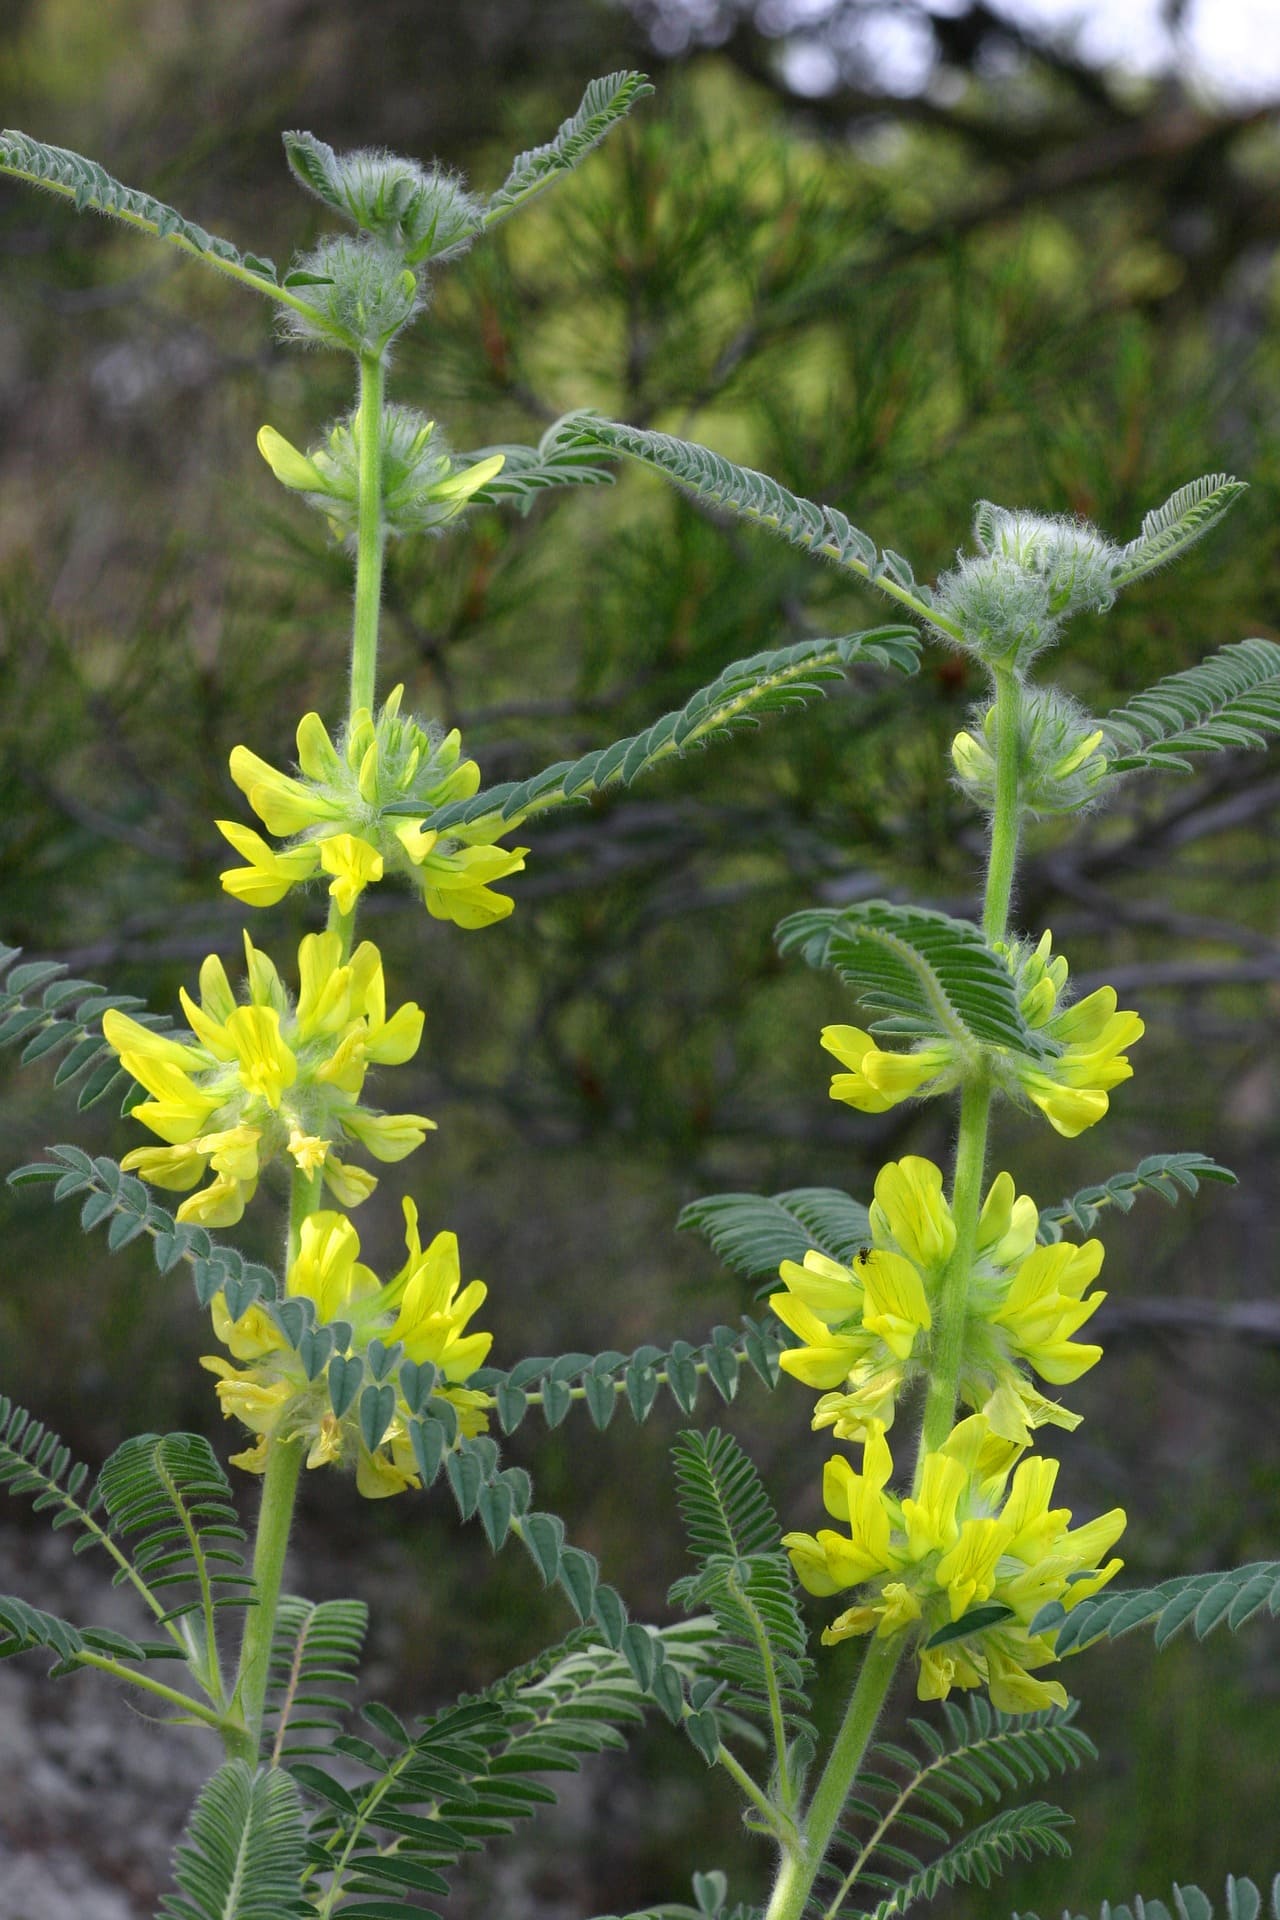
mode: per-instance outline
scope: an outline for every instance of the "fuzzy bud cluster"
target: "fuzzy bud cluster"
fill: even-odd
[[[413,409],[395,404],[385,407],[381,421],[382,521],[388,534],[439,533],[460,515],[474,495],[501,470],[505,457],[498,453],[471,465],[456,461],[437,425]],[[336,538],[354,539],[358,530],[360,409],[334,423],[325,442],[304,455],[269,424],[260,429],[257,446],[278,480],[325,515]]]
[[[292,133],[285,135],[286,154],[296,178],[327,205],[397,254],[408,267],[457,256],[466,249],[482,227],[483,203],[467,191],[460,177],[437,165],[428,167],[382,150],[362,149],[340,155],[310,134]]]
[[[1024,812],[1039,818],[1079,811],[1095,802],[1109,771],[1103,733],[1069,697],[1051,688],[1023,692],[1019,717],[1018,801]],[[995,706],[976,709],[969,730],[958,733],[950,749],[958,783],[980,809],[993,814],[996,804],[996,763]]]
[[[1104,611],[1113,602],[1116,550],[1093,528],[1078,521],[1004,509],[981,501],[975,515],[976,556],[960,556],[956,568],[938,578],[934,606],[964,635],[963,644],[992,667],[1022,671],[1035,656],[1058,641],[1065,618],[1080,610]]]
[[[350,220],[360,230],[356,236],[329,236],[296,262],[285,283],[295,298],[282,323],[295,338],[308,343],[339,345],[359,354],[380,354],[426,303],[428,265],[462,254],[482,228],[483,206],[454,174],[382,151],[365,149],[342,155],[307,133],[285,135],[287,157],[297,180],[335,212]]]
[[[425,303],[425,289],[401,254],[374,241],[338,235],[327,237],[299,261],[286,283],[308,312],[292,307],[284,312],[281,323],[294,338],[306,344],[340,345],[357,354],[381,355],[395,336],[416,316]]]
[[[975,510],[974,539],[984,554],[1000,556],[1043,579],[1048,589],[1052,614],[1065,616],[1078,611],[1107,611],[1116,599],[1113,579],[1118,552],[1097,529],[1084,522],[1064,517],[1006,510],[983,500]]]

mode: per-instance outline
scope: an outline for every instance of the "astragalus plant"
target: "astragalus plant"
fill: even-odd
[[[764,1907],[742,1902],[712,1864],[666,1915],[879,1917],[1037,1852],[1066,1858],[1068,1817],[1035,1790],[1094,1754],[1061,1679],[1065,1657],[1135,1624],[1205,1631],[1280,1606],[1280,1564],[1120,1588],[1123,1511],[1075,1517],[1044,1439],[1080,1423],[1062,1392],[1095,1364],[1103,1212],[1232,1177],[1203,1155],[1174,1151],[1047,1207],[988,1164],[988,1121],[1001,1102],[1070,1141],[1105,1120],[1144,1025],[1107,986],[1073,999],[1066,956],[1013,918],[1023,823],[1101,809],[1129,776],[1186,770],[1189,755],[1260,745],[1280,726],[1280,646],[1244,639],[1097,718],[1039,675],[1078,612],[1100,613],[1210,530],[1242,490],[1220,475],[1184,487],[1121,546],[1082,523],[979,503],[968,550],[932,590],[846,519],[698,446],[581,412],[556,422],[537,444],[455,452],[438,420],[386,394],[392,345],[427,313],[433,275],[575,166],[649,89],[637,73],[594,82],[577,113],[486,198],[440,167],[286,135],[288,164],[340,228],[281,274],[77,156],[11,132],[0,137],[0,171],[133,226],[273,303],[284,340],[349,354],[357,382],[350,410],[302,450],[265,424],[257,443],[278,482],[321,516],[354,565],[354,610],[345,689],[297,720],[296,742],[250,738],[230,756],[242,816],[217,822],[234,855],[220,882],[253,916],[236,956],[209,955],[177,1010],[155,1011],[7,950],[0,1034],[90,1100],[123,1091],[119,1161],[62,1145],[10,1177],[72,1200],[113,1251],[190,1273],[210,1344],[202,1365],[239,1442],[228,1464],[261,1485],[249,1552],[235,1488],[204,1438],[146,1434],[125,1442],[92,1480],[45,1425],[3,1402],[0,1477],[135,1590],[152,1637],[134,1639],[0,1598],[1,1655],[48,1648],[55,1675],[93,1668],[164,1720],[208,1730],[211,1773],[175,1855],[170,1920],[273,1920],[284,1914],[389,1920],[433,1910],[476,1853],[551,1799],[544,1777],[580,1766],[656,1709],[740,1798],[773,1875]],[[484,1299],[445,1220],[420,1221],[411,1168],[434,1123],[381,1091],[423,1043],[424,1011],[390,992],[379,947],[355,930],[370,888],[406,890],[423,931],[493,971],[542,818],[858,674],[912,674],[925,644],[961,650],[985,672],[990,692],[952,747],[955,777],[986,825],[986,879],[979,922],[890,899],[794,913],[777,930],[782,953],[837,973],[868,1021],[824,1029],[835,1101],[873,1115],[908,1100],[944,1099],[959,1110],[949,1166],[911,1154],[883,1166],[865,1200],[826,1188],[707,1197],[686,1212],[727,1262],[765,1284],[768,1313],[691,1345],[493,1363]],[[521,506],[542,489],[605,483],[619,455],[655,468],[716,514],[742,517],[880,591],[895,623],[743,659],[638,736],[490,788],[458,736],[378,682],[383,557],[391,539],[464,537],[469,506]],[[513,1540],[534,1586],[557,1585],[573,1622],[562,1641],[455,1705],[411,1722],[375,1701],[350,1714],[365,1607],[281,1592],[299,1475],[348,1471],[365,1497],[413,1499],[441,1480],[496,1553]],[[813,1394],[828,1526],[784,1532],[748,1454],[722,1430],[690,1426],[674,1449],[678,1503],[654,1490],[646,1523],[679,1505],[696,1567],[671,1590],[677,1624],[640,1622],[500,1448],[524,1417],[644,1420],[664,1391],[690,1416],[709,1393],[731,1402],[742,1385]],[[355,1215],[381,1178],[403,1179],[404,1260],[388,1275],[365,1265]],[[813,1728],[813,1698],[833,1685],[820,1644],[858,1641],[862,1659],[825,1751]],[[298,888],[324,918],[292,954],[272,958],[257,919]],[[280,1210],[277,1263],[249,1262],[228,1238],[249,1208]],[[915,1689],[909,1744],[876,1744],[876,1723],[894,1687]],[[1228,1885],[1228,1910],[1252,1920],[1261,1897],[1245,1880]],[[1209,1910],[1191,1887],[1174,1895],[1188,1920]]]

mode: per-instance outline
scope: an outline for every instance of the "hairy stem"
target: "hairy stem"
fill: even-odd
[[[300,1250],[301,1229],[303,1221],[319,1209],[322,1193],[322,1173],[319,1169],[311,1176],[298,1169],[293,1173],[286,1250],[286,1277]]]
[[[903,1650],[901,1641],[872,1638],[868,1643],[845,1716],[805,1819],[800,1848],[785,1851],[764,1920],[800,1920],[854,1781],[861,1766]]]
[[[962,1097],[951,1204],[956,1230],[955,1246],[941,1280],[935,1322],[934,1342],[916,1472],[918,1480],[926,1453],[943,1445],[954,1419],[968,1305],[968,1293],[981,1204],[991,1097],[991,1083],[985,1075],[966,1083]]]
[[[967,1079],[963,1088],[951,1203],[957,1240],[941,1282],[931,1367],[916,1470],[917,1484],[926,1452],[940,1448],[954,1421],[968,1301],[968,1290],[981,1202],[992,1087],[985,1070]],[[996,669],[996,787],[983,911],[983,930],[989,942],[1005,939],[1017,857],[1022,812],[1020,802],[1021,692],[1014,674],[1006,669]]]
[[[247,1614],[236,1690],[247,1731],[235,1747],[255,1762],[260,1745],[270,1655],[303,1449],[301,1440],[273,1440],[269,1443],[252,1570],[258,1603]],[[385,365],[379,355],[361,355],[358,424],[359,476],[355,605],[350,670],[349,713],[372,707],[374,701],[385,530],[382,502],[382,421]],[[286,1248],[286,1272],[299,1253],[302,1222],[320,1207],[322,1174],[305,1175],[299,1168],[293,1178]],[[341,914],[333,902],[328,927],[341,933],[344,955],[350,953],[356,912]],[[229,1752],[236,1736],[227,1734]]]
[[[963,1088],[951,1199],[957,1241],[941,1282],[928,1387],[916,1466],[917,1483],[926,1453],[944,1443],[955,1417],[971,1273],[980,1211],[993,1087],[985,1068],[968,1077]],[[794,1849],[785,1848],[765,1920],[799,1920],[864,1757],[904,1647],[902,1638],[870,1640],[842,1725],[805,1817],[801,1845]],[[996,790],[984,900],[983,929],[989,942],[1006,938],[1021,824],[1019,787],[1021,693],[1013,673],[996,670]]]
[[[226,1738],[231,1731],[223,1714],[213,1707],[207,1707],[186,1694],[116,1660],[83,1649],[73,1657],[77,1667],[89,1668],[136,1687],[178,1709],[184,1719],[196,1721],[223,1732]]]
[[[382,497],[382,418],[385,368],[381,356],[366,353],[360,357],[358,428],[359,470],[355,599],[350,678],[350,716],[362,708],[372,709],[374,702],[385,533]]]
[[[238,1680],[239,1700],[255,1762],[260,1745],[271,1648],[298,1479],[303,1459],[303,1442],[296,1440],[273,1440],[269,1443],[253,1562],[253,1573],[257,1602],[247,1613]]]
[[[783,1826],[780,1822],[779,1811],[729,1749],[721,1745],[716,1762],[725,1768],[743,1795],[757,1810],[766,1829],[786,1847],[787,1842],[781,1838],[785,1831],[795,1832],[788,1819]]]
[[[988,941],[1003,940],[1006,936],[1020,834],[1021,810],[1019,795],[1021,692],[1013,672],[999,667],[995,671],[996,784],[995,807],[990,826],[990,843],[982,928]]]

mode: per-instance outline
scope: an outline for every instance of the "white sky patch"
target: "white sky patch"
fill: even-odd
[[[1239,107],[1280,100],[1280,0],[1192,0],[1178,33],[1170,32],[1159,0],[993,0],[997,11],[1033,34],[1074,46],[1090,65],[1117,67],[1141,76],[1178,73],[1210,102]],[[831,0],[768,0],[761,23],[769,31],[794,35],[783,56],[788,80],[797,91],[817,96],[839,85],[842,50],[849,66],[869,71],[886,91],[907,96],[927,85],[931,69],[931,44],[927,26],[894,7],[871,8],[852,22],[852,37],[844,49],[835,48],[821,33],[821,21],[831,13]],[[963,0],[928,0],[937,15],[963,12]]]
[[[1074,31],[1080,51],[1097,64],[1117,64],[1146,75],[1174,69],[1200,85],[1210,95],[1235,104],[1280,100],[1280,0],[1192,0],[1178,35],[1170,34],[1157,0],[1063,0],[1005,0],[1000,10],[1019,22],[1054,34]]]

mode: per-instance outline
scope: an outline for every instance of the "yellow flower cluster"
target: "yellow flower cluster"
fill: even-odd
[[[430,728],[399,712],[404,688],[397,686],[376,718],[361,708],[337,746],[317,713],[305,714],[296,732],[300,778],[281,773],[241,745],[230,754],[230,773],[269,832],[288,843],[277,849],[251,828],[223,820],[217,826],[246,864],[221,873],[224,889],[247,904],[264,907],[277,903],[295,886],[324,875],[340,912],[349,915],[364,888],[395,872],[410,881],[432,916],[473,930],[509,916],[513,899],[493,890],[492,883],[523,869],[526,848],[502,848],[493,843],[514,825],[495,814],[442,834],[422,824],[433,810],[474,795],[481,781],[477,763],[461,758],[460,734]],[[422,809],[419,818],[383,810],[407,802]]]
[[[782,1369],[821,1393],[813,1423],[851,1441],[892,1425],[896,1395],[929,1368],[933,1324],[942,1280],[956,1248],[956,1229],[939,1168],[927,1159],[910,1155],[880,1169],[869,1214],[872,1245],[848,1267],[812,1249],[801,1264],[787,1259],[779,1271],[787,1290],[770,1296],[769,1307],[801,1343],[781,1354]],[[1107,1296],[1087,1292],[1103,1264],[1101,1242],[1036,1246],[1039,1213],[1029,1196],[1017,1196],[1011,1175],[1001,1172],[991,1186],[981,1211],[969,1281],[959,1385],[960,1401],[985,1415],[993,1433],[1015,1444],[1026,1444],[1030,1430],[1045,1423],[1074,1428],[1079,1417],[1034,1390],[1027,1377],[1028,1368],[1053,1385],[1073,1382],[1101,1358],[1101,1348],[1072,1338]]]
[[[994,1433],[984,1416],[974,1415],[956,1425],[942,1447],[924,1456],[914,1495],[900,1499],[887,1490],[894,1465],[881,1423],[868,1423],[862,1472],[836,1456],[825,1467],[823,1494],[826,1511],[848,1531],[791,1532],[783,1539],[802,1585],[820,1597],[860,1587],[865,1595],[824,1629],[824,1643],[872,1633],[884,1639],[911,1631],[919,1644],[918,1697],[945,1698],[952,1689],[987,1685],[994,1706],[1021,1714],[1068,1701],[1061,1684],[1034,1679],[1034,1671],[1055,1660],[1054,1636],[1029,1631],[1036,1614],[1051,1601],[1069,1610],[1108,1582],[1124,1563],[1104,1558],[1124,1530],[1125,1514],[1118,1508],[1073,1531],[1069,1509],[1049,1507],[1059,1464],[1039,1457],[1019,1462],[1023,1447]]]
[[[1104,986],[1076,1003],[1059,1008],[1069,976],[1066,958],[1052,955],[1051,935],[1047,932],[1036,946],[1000,946],[1014,980],[1026,1025],[1046,1043],[1041,1056],[995,1048],[983,1050],[997,1086],[1016,1102],[1038,1108],[1059,1134],[1072,1139],[1106,1115],[1110,1090],[1133,1075],[1125,1050],[1143,1036],[1144,1024],[1135,1012],[1118,1010],[1115,990]],[[834,1025],[823,1029],[821,1043],[847,1070],[831,1077],[830,1096],[865,1112],[883,1112],[914,1095],[943,1093],[959,1083],[968,1064],[950,1039],[927,1040],[908,1053],[881,1049],[870,1034],[852,1026]]]
[[[1102,1349],[1076,1337],[1106,1297],[1093,1289],[1104,1258],[1100,1242],[1038,1244],[1040,1213],[1007,1172],[996,1175],[963,1241],[936,1164],[908,1155],[880,1169],[868,1215],[869,1242],[848,1265],[811,1248],[801,1263],[785,1260],[769,1306],[797,1341],[779,1357],[783,1370],[819,1393],[813,1424],[864,1448],[861,1472],[840,1456],[827,1462],[823,1493],[827,1513],[848,1529],[788,1534],[784,1540],[801,1583],[816,1596],[859,1590],[822,1636],[828,1644],[856,1635],[908,1638],[918,1660],[918,1694],[923,1700],[986,1684],[995,1707],[1021,1713],[1067,1702],[1063,1687],[1033,1676],[1056,1658],[1056,1632],[1032,1632],[1034,1620],[1051,1601],[1069,1610],[1109,1581],[1123,1563],[1105,1558],[1126,1525],[1121,1509],[1072,1530],[1070,1510],[1050,1508],[1058,1463],[1024,1455],[1043,1424],[1074,1428],[1080,1418],[1031,1384],[1067,1385],[1097,1363]],[[1001,945],[1026,1026],[1044,1043],[1040,1053],[985,1047],[979,1062],[945,1038],[923,1040],[912,1052],[892,1052],[855,1027],[828,1027],[821,1039],[846,1070],[832,1079],[831,1096],[866,1111],[882,1112],[915,1093],[941,1092],[980,1072],[1015,1101],[1040,1109],[1059,1133],[1072,1138],[1106,1114],[1109,1090],[1132,1074],[1124,1052],[1144,1031],[1137,1014],[1119,1011],[1110,987],[1063,1006],[1068,970],[1047,933],[1037,945]],[[946,1439],[920,1455],[909,1495],[889,1491],[893,1462],[886,1438],[900,1394],[942,1369],[963,1414]]]
[[[343,1206],[357,1206],[376,1186],[375,1176],[336,1157],[335,1142],[355,1141],[381,1162],[397,1162],[419,1145],[436,1123],[418,1114],[382,1114],[360,1103],[369,1065],[404,1063],[418,1050],[425,1016],[411,1001],[387,1018],[382,960],[376,946],[366,941],[344,962],[338,933],[305,936],[298,951],[300,989],[295,1002],[287,993],[274,963],[245,936],[248,999],[237,1002],[220,959],[210,955],[199,970],[200,1003],[181,990],[181,999],[194,1039],[187,1043],[157,1034],[116,1010],[104,1014],[103,1033],[126,1069],[149,1095],[132,1113],[167,1145],[133,1150],[121,1164],[158,1188],[188,1192],[211,1172],[211,1181],[181,1204],[176,1217],[214,1228],[238,1222],[267,1162],[284,1153],[308,1176],[320,1170],[327,1188]]]
[[[203,1356],[201,1364],[219,1378],[216,1390],[225,1417],[236,1418],[258,1437],[254,1446],[231,1459],[247,1471],[262,1472],[271,1440],[306,1440],[306,1465],[354,1464],[358,1491],[369,1498],[387,1497],[420,1484],[409,1436],[410,1409],[394,1382],[404,1360],[436,1366],[439,1383],[433,1391],[454,1406],[461,1434],[470,1436],[486,1430],[489,1397],[462,1384],[485,1362],[493,1336],[467,1330],[467,1324],[488,1295],[483,1281],[462,1286],[457,1237],[444,1231],[422,1248],[413,1201],[404,1200],[407,1260],[385,1286],[359,1261],[360,1241],[352,1224],[339,1213],[321,1211],[302,1221],[299,1252],[287,1274],[286,1297],[311,1301],[319,1329],[340,1324],[348,1356],[365,1356],[373,1339],[396,1354],[390,1373],[393,1389],[381,1438],[371,1450],[362,1431],[358,1397],[337,1414],[327,1365],[312,1379],[268,1312],[256,1304],[233,1322],[221,1293],[213,1301],[214,1331],[236,1360],[250,1364],[237,1368],[219,1356]]]

